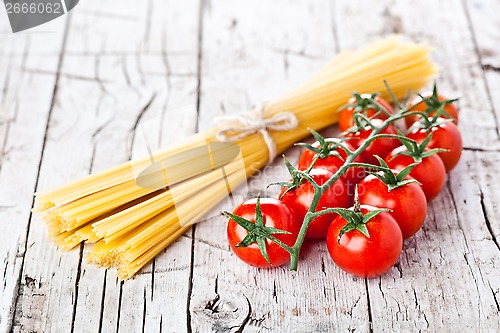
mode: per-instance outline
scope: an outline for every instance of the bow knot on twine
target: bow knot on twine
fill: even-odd
[[[255,133],[261,134],[267,146],[269,153],[269,159],[268,163],[272,162],[276,156],[277,152],[276,144],[267,130],[280,131],[286,131],[294,129],[298,126],[298,120],[294,114],[290,112],[280,112],[268,118],[265,118],[264,106],[257,112],[245,112],[232,115],[220,116],[215,118],[215,123],[222,126],[216,133],[217,140],[223,142],[235,142]]]

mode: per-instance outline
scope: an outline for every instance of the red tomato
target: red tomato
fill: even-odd
[[[387,208],[392,210],[391,214],[399,225],[404,239],[408,238],[417,232],[421,227],[425,221],[427,210],[427,204],[425,194],[418,183],[410,183],[396,188],[389,191],[388,186],[374,175],[370,175],[358,184],[359,200],[361,204],[370,205],[383,208]]]
[[[406,136],[420,143],[425,140],[429,132],[433,133],[432,139],[426,147],[430,149],[435,148],[441,148],[449,150],[449,152],[438,153],[438,155],[443,162],[447,172],[451,171],[458,163],[460,158],[463,146],[462,145],[462,138],[457,126],[451,122],[445,123],[438,126],[434,126],[429,129],[415,129]]]
[[[432,155],[422,159],[421,163],[415,166],[411,171],[409,175],[421,183],[421,187],[425,195],[428,203],[429,202],[434,199],[440,192],[444,186],[446,178],[446,170],[442,161],[437,155]],[[400,171],[409,165],[415,163],[413,157],[402,155],[396,155],[400,152],[409,150],[404,146],[401,146],[392,151],[385,159],[389,167],[389,168]],[[425,149],[427,152],[429,149]]]
[[[230,219],[227,226],[227,235],[230,246],[235,255],[248,264],[252,266],[265,268],[270,267],[276,267],[289,262],[290,256],[288,252],[275,243],[265,239],[267,252],[272,265],[269,264],[263,256],[256,242],[246,247],[236,247],[248,234],[248,231],[239,225],[234,220]],[[291,234],[271,234],[289,246],[293,246],[298,234],[300,228],[300,224],[295,215],[289,208],[280,201],[272,198],[260,198],[260,206],[265,226],[279,229],[291,232]],[[233,214],[237,215],[253,223],[256,221],[256,207],[257,199],[251,199],[242,203],[234,210]]]
[[[390,138],[378,138],[369,145],[361,154],[363,160],[367,163],[375,165],[379,165],[378,160],[373,156],[376,155],[384,159],[387,154],[400,145],[399,140]],[[355,149],[359,148],[370,134],[372,133],[372,129],[370,126],[366,126],[365,129],[354,133],[347,133],[345,138],[352,138],[349,142]],[[397,134],[396,131],[392,125],[390,125],[380,132],[380,134]],[[371,122],[376,126],[380,126],[383,121],[379,119],[375,119]]]
[[[409,108],[415,105],[411,112],[416,111],[422,112],[426,111],[428,105],[423,100],[420,96],[416,96],[408,103],[407,108]],[[458,123],[458,109],[451,103],[444,106],[444,110],[451,118],[455,119],[455,123],[459,124]],[[405,118],[405,123],[407,128],[411,128],[412,124],[419,120],[419,115],[411,115],[406,117]],[[440,103],[449,99],[441,95],[438,95],[438,100]],[[422,94],[423,97],[426,98],[430,97],[434,94],[430,91]],[[430,117],[434,116],[436,112],[432,111],[427,115]],[[444,114],[440,116],[443,118],[448,118]]]
[[[324,158],[318,158],[313,168],[319,168],[328,170],[335,174],[343,165],[348,154],[341,148],[337,148],[336,150],[342,158],[342,160],[336,156],[328,156]],[[350,167],[342,177],[345,181],[350,190],[366,176],[365,169],[358,167]],[[298,163],[298,170],[306,170],[310,165],[316,153],[306,148],[302,153]],[[364,162],[361,155],[354,159],[354,162],[358,163],[362,163]],[[350,143],[346,143],[346,144],[350,150],[355,150]],[[319,147],[319,142],[316,141],[313,145],[315,147]]]
[[[305,181],[296,188],[286,192],[287,188],[283,188],[280,195],[281,201],[294,211],[299,221],[303,222],[305,216],[313,200],[314,190],[312,185],[309,182]],[[338,207],[342,208],[349,207],[350,203],[350,198],[347,187],[343,179],[340,178],[330,187],[324,192],[319,201],[316,211],[322,210],[326,208],[331,208]],[[306,234],[306,238],[319,239],[325,238],[329,226],[336,214],[332,213],[316,217],[311,223]],[[310,175],[318,185],[323,185],[333,174],[329,171],[325,169],[314,169],[310,170]]]
[[[343,133],[356,124],[353,118],[353,115],[355,111],[355,107],[349,107],[341,111],[339,117],[339,128]],[[374,116],[379,119],[387,119],[387,115],[382,111],[378,111],[372,107],[366,107],[363,112],[364,115],[369,118]],[[381,97],[378,96],[373,99],[388,111],[392,113],[392,109],[389,103]],[[356,104],[357,102],[356,98],[353,97],[348,100],[348,104]],[[372,95],[368,94],[361,94],[360,96],[363,98],[371,98]]]
[[[348,222],[341,216],[337,216],[329,227],[327,238],[327,245],[330,255],[334,261],[340,268],[349,273],[359,277],[366,278],[378,276],[389,270],[397,261],[402,250],[403,239],[400,228],[392,216],[387,213],[380,213],[370,220],[366,224],[370,237],[368,238],[359,231],[355,230],[343,234],[338,243],[338,238],[340,231]],[[361,213],[365,214],[377,208],[366,205],[361,205]]]

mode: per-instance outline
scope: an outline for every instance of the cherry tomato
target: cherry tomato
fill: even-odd
[[[357,230],[350,231],[343,234],[338,243],[338,238],[340,231],[348,222],[341,216],[337,216],[328,229],[327,241],[327,245],[330,255],[334,261],[340,268],[349,273],[359,277],[366,278],[378,276],[389,270],[397,261],[402,250],[403,239],[400,228],[393,217],[387,213],[380,213],[366,223],[370,238],[367,237]],[[377,208],[366,205],[361,205],[361,210],[363,214],[370,212]]]
[[[355,107],[349,107],[341,111],[339,117],[339,128],[343,133],[356,124],[353,118],[353,115],[355,111]],[[363,112],[364,115],[369,118],[374,116],[379,119],[387,119],[387,115],[382,111],[378,111],[372,107],[366,107]],[[382,106],[386,110],[392,113],[392,109],[390,105],[387,101],[377,95],[374,100]],[[354,96],[348,100],[348,104],[356,104],[357,100]],[[360,96],[364,99],[373,97],[369,94],[361,94]]]
[[[262,254],[256,242],[246,247],[236,247],[248,234],[248,231],[239,225],[234,220],[230,219],[227,226],[227,237],[231,248],[235,255],[243,261],[252,266],[264,268],[271,267],[276,267],[284,264],[289,261],[290,257],[288,252],[275,243],[266,239],[266,247],[269,258],[272,265],[268,263]],[[293,246],[298,234],[300,227],[300,223],[294,213],[284,204],[280,201],[272,198],[260,198],[260,205],[265,227],[271,227],[291,232],[291,234],[271,234],[289,246]],[[234,210],[233,214],[237,215],[253,223],[256,221],[256,207],[257,199],[251,199],[242,203]]]
[[[415,107],[410,111],[417,111],[422,112],[426,111],[428,106],[421,97],[417,95],[408,103],[407,108],[409,108],[415,105]],[[450,117],[454,119],[458,125],[458,110],[454,104],[451,103],[444,106],[444,110]],[[405,123],[407,128],[411,128],[412,124],[419,120],[419,115],[411,115],[406,117],[405,118]],[[442,95],[438,95],[438,100],[440,103],[449,99]],[[422,94],[422,97],[427,98],[432,96],[434,94],[430,91]],[[427,115],[430,117],[434,116],[436,112],[432,111]],[[444,114],[440,116],[443,118],[448,118]]]
[[[303,222],[305,216],[312,202],[314,193],[313,187],[308,181],[304,181],[300,186],[287,192],[287,188],[283,188],[280,195],[281,201],[294,211],[299,221]],[[324,192],[319,201],[316,212],[327,208],[342,207],[341,208],[349,207],[351,201],[345,181],[340,178],[330,187]],[[336,214],[331,213],[319,216],[312,220],[306,234],[306,238],[319,239],[325,238],[329,226]],[[326,169],[314,168],[310,172],[311,176],[318,185],[323,185],[333,174]]]
[[[429,202],[434,199],[440,192],[444,186],[446,178],[446,170],[442,161],[437,155],[430,155],[430,156],[423,158],[420,164],[416,165],[411,171],[409,175],[421,183],[421,187],[425,195],[428,203]],[[396,155],[400,152],[408,151],[406,147],[402,146],[392,151],[385,159],[389,167],[389,168],[400,171],[409,165],[415,163],[413,157],[402,155]],[[424,149],[427,151],[430,149]]]
[[[417,232],[421,227],[425,221],[427,210],[427,203],[425,195],[419,184],[415,183],[410,183],[396,188],[389,191],[388,186],[374,175],[370,175],[358,184],[359,200],[361,204],[370,205],[383,208],[387,208],[392,210],[391,214],[399,225],[404,239],[408,238]]]
[[[432,139],[426,147],[430,149],[435,148],[441,148],[449,150],[448,152],[439,153],[438,155],[443,162],[447,172],[451,171],[458,163],[460,158],[463,146],[462,145],[462,138],[457,126],[451,122],[447,122],[437,126],[434,126],[429,129],[420,128],[415,129],[406,136],[420,143],[425,140],[429,132],[433,133]]]
[[[399,141],[397,139],[387,138],[378,138],[369,145],[361,154],[363,160],[367,163],[375,165],[380,165],[374,155],[378,155],[379,157],[384,158],[387,154],[400,145]],[[360,147],[366,139],[372,132],[372,128],[370,126],[366,126],[363,130],[352,133],[348,133],[344,136],[347,138],[352,138],[348,142],[356,149]],[[380,134],[397,134],[396,131],[392,125],[390,125],[380,132]],[[380,126],[384,122],[379,119],[373,119],[372,122],[374,126]]]
[[[328,170],[334,173],[342,167],[348,154],[341,148],[337,148],[336,150],[342,158],[342,159],[336,156],[328,156],[324,158],[318,158],[313,168],[320,168]],[[366,176],[365,169],[358,167],[350,167],[341,178],[344,179],[350,190]],[[298,163],[298,170],[307,170],[316,154],[311,150],[305,149],[302,153]],[[359,163],[363,163],[363,159],[360,154],[358,157],[354,159],[354,162]],[[349,143],[345,143],[351,151],[356,149]],[[316,141],[312,146],[319,147],[319,142]]]

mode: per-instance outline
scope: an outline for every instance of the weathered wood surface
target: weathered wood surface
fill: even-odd
[[[348,1],[332,0],[310,1],[236,1],[208,0],[170,1],[152,0],[144,3],[128,0],[115,3],[82,1],[72,14],[24,33],[10,34],[6,19],[1,22],[0,47],[0,332],[243,332],[419,331],[500,331],[500,223],[499,128],[500,48],[499,3],[492,1]],[[368,280],[353,278],[334,266],[322,241],[306,247],[297,274],[284,269],[258,270],[239,263],[225,241],[225,218],[219,217],[216,210],[143,269],[135,279],[120,284],[113,273],[85,263],[86,247],[60,254],[46,237],[45,225],[30,215],[33,190],[53,186],[120,163],[132,156],[144,154],[144,132],[154,149],[210,126],[214,115],[244,110],[277,97],[299,84],[340,50],[354,48],[389,33],[401,33],[413,40],[428,40],[443,74],[439,81],[444,92],[462,97],[460,103],[465,150],[460,164],[449,176],[446,189],[431,205],[424,229],[406,243],[398,265],[382,277]],[[277,189],[265,189],[269,182],[287,177],[279,160],[248,182],[249,196],[260,192],[275,196]],[[285,154],[294,162],[300,150],[292,149]],[[327,131],[336,135],[336,127]]]

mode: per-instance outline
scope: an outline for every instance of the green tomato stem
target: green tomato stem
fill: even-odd
[[[288,248],[281,246],[290,253],[290,270],[296,271],[298,267],[299,256],[300,250],[304,241],[308,228],[315,216],[314,212],[315,212],[322,194],[336,182],[350,167],[361,164],[352,162],[376,139],[379,138],[378,134],[384,129],[397,120],[413,114],[417,114],[417,112],[403,112],[396,113],[387,118],[379,127],[372,127],[372,131],[363,144],[350,154],[348,156],[344,162],[343,166],[326,182],[321,186],[314,186],[314,194],[312,202],[306,214],[295,243],[289,250]]]

